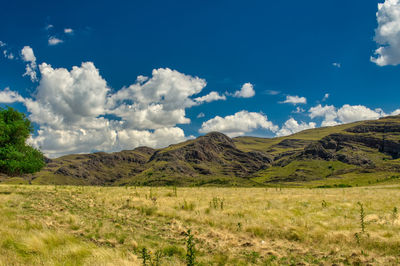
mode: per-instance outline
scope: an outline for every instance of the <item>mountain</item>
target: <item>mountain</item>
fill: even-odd
[[[221,133],[213,132],[201,137],[161,149],[153,149],[146,147],[140,147],[133,150],[110,153],[102,153],[69,155],[49,160],[46,167],[39,173],[22,177],[12,177],[0,176],[0,182],[48,184],[109,185],[198,185],[276,186],[277,185],[334,187],[390,183],[400,181],[400,116],[390,116],[378,120],[357,122],[343,125],[306,130],[290,136],[275,138],[238,137],[232,139]]]

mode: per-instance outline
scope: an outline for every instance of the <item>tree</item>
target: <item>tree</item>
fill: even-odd
[[[39,171],[44,167],[45,163],[43,154],[38,150],[26,144],[26,141],[33,131],[33,126],[27,117],[22,113],[10,107],[5,108],[0,108],[0,172],[10,175],[14,175],[26,173],[33,173]]]

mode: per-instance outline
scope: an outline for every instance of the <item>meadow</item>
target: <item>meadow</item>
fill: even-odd
[[[187,265],[188,230],[191,231],[195,253],[192,257],[197,265],[310,265],[351,265],[356,264],[389,265],[400,264],[400,216],[398,212],[400,205],[400,185],[366,187],[338,188],[228,188],[206,187],[179,188],[171,187],[104,187],[76,186],[0,185],[0,265],[143,265],[144,257],[147,265]]]

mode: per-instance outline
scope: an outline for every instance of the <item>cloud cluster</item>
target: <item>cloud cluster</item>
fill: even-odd
[[[302,122],[298,123],[294,118],[289,118],[291,119],[287,120],[281,128],[276,134],[276,136],[280,137],[281,136],[285,136],[289,135],[308,129],[314,128],[316,127],[316,123],[314,122],[308,122],[310,123]]]
[[[396,65],[400,63],[400,0],[385,0],[385,3],[378,3],[378,10],[376,14],[377,18],[378,26],[375,31],[375,40],[379,46],[375,51],[375,57],[371,57],[371,61],[375,63],[380,66],[392,65]]]
[[[275,132],[278,130],[278,127],[268,120],[267,116],[261,113],[244,111],[241,111],[231,115],[223,117],[217,116],[203,123],[199,131],[201,133],[206,133],[216,131],[224,133],[231,137],[240,136],[247,134],[246,133],[254,131],[256,129],[266,129]]]
[[[307,103],[307,99],[305,97],[293,96],[288,95],[287,97],[286,95],[286,100],[280,103],[288,103],[296,105],[297,104],[305,104]]]
[[[4,42],[0,41],[0,48],[4,49],[3,50],[3,54],[5,58],[12,60],[15,58],[14,54],[11,52],[6,48],[7,44]]]
[[[322,117],[323,119],[321,126],[332,126],[344,123],[349,123],[357,121],[368,120],[372,120],[380,118],[388,115],[380,108],[373,110],[365,106],[361,105],[352,105],[344,104],[341,108],[337,108],[332,105],[327,105],[323,106],[320,104],[316,106],[309,109],[309,116],[312,120],[317,117]],[[397,109],[396,111],[392,112],[391,115],[396,115],[398,111]]]
[[[24,46],[22,50],[21,51],[22,60],[25,62],[27,62],[26,66],[26,70],[23,76],[29,76],[32,82],[33,82],[37,81],[37,77],[36,70],[37,66],[36,62],[36,58],[35,56],[32,48],[28,46]]]
[[[81,153],[99,150],[104,151],[114,151],[133,148],[143,145],[154,147],[161,147],[187,139],[182,129],[176,126],[180,124],[190,123],[190,119],[186,117],[185,110],[189,107],[214,100],[221,99],[220,95],[213,92],[203,97],[196,97],[208,83],[203,79],[187,75],[167,68],[153,69],[151,77],[139,76],[136,82],[113,93],[92,62],[86,62],[79,66],[75,66],[70,70],[63,68],[53,68],[50,64],[43,63],[39,65],[40,81],[33,98],[22,98],[19,94],[8,89],[0,92],[0,102],[8,103],[17,102],[23,102],[30,114],[29,118],[40,126],[37,134],[29,141],[34,145],[41,148],[48,156],[54,157],[70,153]],[[24,47],[22,54],[24,61],[31,63],[37,62],[32,50]]]

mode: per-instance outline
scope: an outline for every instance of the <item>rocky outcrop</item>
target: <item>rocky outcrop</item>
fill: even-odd
[[[386,122],[383,120],[379,120],[375,121],[370,121],[365,123],[361,125],[359,125],[346,129],[347,132],[356,133],[368,133],[372,132],[379,133],[389,133],[400,132],[400,125],[399,123],[391,122]]]
[[[265,153],[256,151],[252,152],[244,152],[236,148],[234,143],[231,138],[221,133],[213,132],[206,135],[185,143],[171,146],[165,149],[154,153],[149,161],[174,163],[176,165],[181,165],[183,162],[188,163],[193,167],[182,166],[179,172],[190,174],[198,174],[207,175],[212,174],[211,168],[218,168],[221,172],[238,176],[244,176],[267,167],[273,161],[272,157]],[[204,169],[208,164],[208,170]]]
[[[367,136],[360,134],[349,134],[335,133],[337,134],[332,134],[326,137],[319,141],[324,148],[333,150],[338,151],[346,147],[354,147],[355,144],[360,144],[370,148],[376,149],[381,152],[386,153],[390,155],[394,158],[400,158],[400,143],[393,140],[386,139],[382,137],[382,138],[373,137],[368,135]]]

